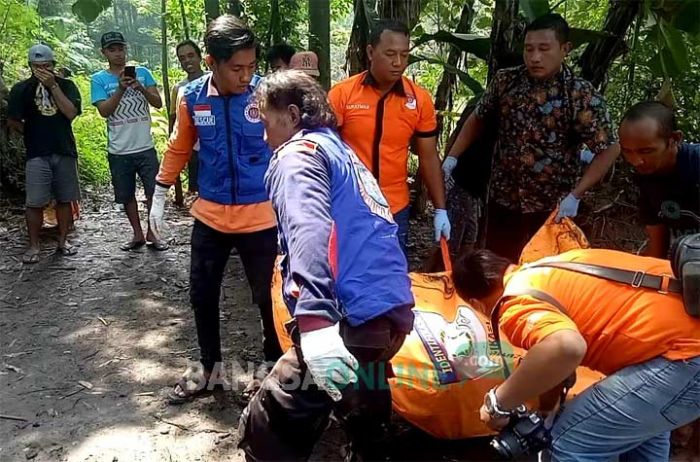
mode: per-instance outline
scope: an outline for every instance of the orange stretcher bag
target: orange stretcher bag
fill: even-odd
[[[479,420],[479,409],[488,390],[504,381],[502,359],[494,345],[489,320],[457,296],[451,278],[451,268],[446,243],[442,243],[442,252],[447,271],[439,273],[410,273],[413,294],[416,302],[414,310],[416,317],[413,330],[406,338],[402,347],[391,361],[395,377],[389,379],[394,410],[405,419],[417,427],[438,438],[457,439],[494,434]],[[282,298],[282,274],[278,269],[273,276],[273,306],[276,332],[284,351],[293,345],[284,326],[291,318]],[[604,376],[584,368],[578,368],[577,383],[568,396],[574,396]],[[502,341],[502,348],[510,370],[516,367],[525,352]],[[550,227],[544,239],[551,239]],[[537,402],[527,403],[536,408]]]

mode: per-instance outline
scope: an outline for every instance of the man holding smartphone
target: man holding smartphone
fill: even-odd
[[[142,66],[126,66],[127,50],[126,42],[121,32],[107,32],[101,36],[101,50],[108,62],[109,68],[96,73],[91,77],[91,103],[97,107],[100,114],[107,119],[108,145],[108,157],[115,196],[115,202],[123,204],[133,231],[133,238],[120,246],[121,250],[128,251],[139,248],[146,244],[156,250],[166,250],[169,246],[157,237],[149,228],[145,236],[142,229],[135,195],[137,174],[144,188],[149,211],[155,186],[155,179],[159,166],[151,131],[150,106],[161,108],[162,102],[156,83],[150,71]]]

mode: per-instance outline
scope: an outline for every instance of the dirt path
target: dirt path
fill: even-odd
[[[235,430],[244,402],[241,396],[242,385],[230,392],[218,393],[182,406],[165,405],[164,395],[190,360],[197,359],[196,338],[188,300],[189,245],[192,220],[186,212],[170,208],[167,212],[171,250],[159,253],[145,248],[132,252],[118,251],[118,245],[131,237],[125,217],[103,196],[84,203],[81,218],[71,240],[80,247],[77,256],[64,258],[50,254],[55,245],[55,232],[44,231],[42,259],[37,265],[20,264],[26,240],[21,207],[12,209],[3,203],[0,236],[0,415],[0,460],[73,461],[242,461]],[[235,384],[245,384],[250,377],[246,365],[261,361],[260,327],[238,257],[234,256],[227,267],[221,306],[224,359],[241,363],[243,369],[226,375]],[[456,442],[437,441],[397,420],[396,454],[400,460],[491,460],[485,439]],[[330,429],[318,446],[313,460],[337,460],[343,439],[338,429]],[[411,266],[416,269],[430,250],[429,244],[412,246]],[[414,223],[416,242],[431,242],[421,234],[430,233],[430,219]]]

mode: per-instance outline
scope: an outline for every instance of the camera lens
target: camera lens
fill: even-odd
[[[512,459],[518,456],[522,453],[522,448],[514,434],[502,434],[501,436],[495,437],[491,440],[490,444],[500,456],[506,459]]]

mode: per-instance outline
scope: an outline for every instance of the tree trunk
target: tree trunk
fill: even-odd
[[[179,4],[180,12],[181,17],[183,26],[183,32],[185,35],[185,39],[189,40],[190,38],[190,32],[186,14],[184,6],[184,2],[183,0],[179,0]]]
[[[439,113],[443,111],[447,108],[452,98],[452,94],[457,80],[457,76],[443,69],[443,74],[435,95],[435,107],[437,111],[438,129],[442,131],[444,116]],[[475,0],[466,0],[463,6],[455,32],[460,33],[468,33],[470,30],[474,14],[473,6]],[[451,46],[448,56],[447,63],[452,66],[456,67],[463,54],[458,48]]]
[[[591,82],[595,87],[600,88],[604,82],[607,74],[614,60],[624,52],[626,47],[625,37],[629,28],[640,11],[642,0],[610,0],[610,5],[608,9],[602,30],[614,36],[588,44],[579,61],[581,69],[580,76]]]
[[[317,54],[319,59],[320,83],[327,91],[330,87],[330,2],[327,0],[308,0],[309,20],[309,49]]]
[[[270,8],[271,8],[269,26],[267,33],[266,42],[267,48],[275,44],[282,42],[281,31],[280,17],[279,0],[272,0]]]
[[[497,70],[523,62],[521,54],[518,50],[518,46],[521,40],[525,25],[518,15],[519,5],[519,0],[496,0],[493,16],[492,28],[490,37],[491,41],[491,49],[489,57],[489,65],[488,80],[490,81]]]
[[[240,2],[240,0],[228,0],[228,13],[233,15],[237,17],[241,17],[243,11],[242,6]]]
[[[207,24],[212,20],[220,16],[220,8],[218,0],[204,0],[205,14]]]
[[[166,18],[167,8],[167,0],[161,0],[161,54],[162,74],[164,94],[166,113],[168,120],[170,120],[171,105],[169,80],[168,75],[168,51],[167,28],[167,22]],[[184,201],[180,176],[179,174],[175,186],[176,197],[175,201],[178,206],[182,206]]]
[[[351,35],[346,55],[346,66],[350,76],[366,70],[368,66],[366,51],[371,25],[376,19],[394,19],[404,22],[411,29],[417,24],[424,1],[420,0],[379,0],[375,2],[371,0],[354,0],[354,9],[355,13]],[[374,7],[376,4],[376,12]]]

